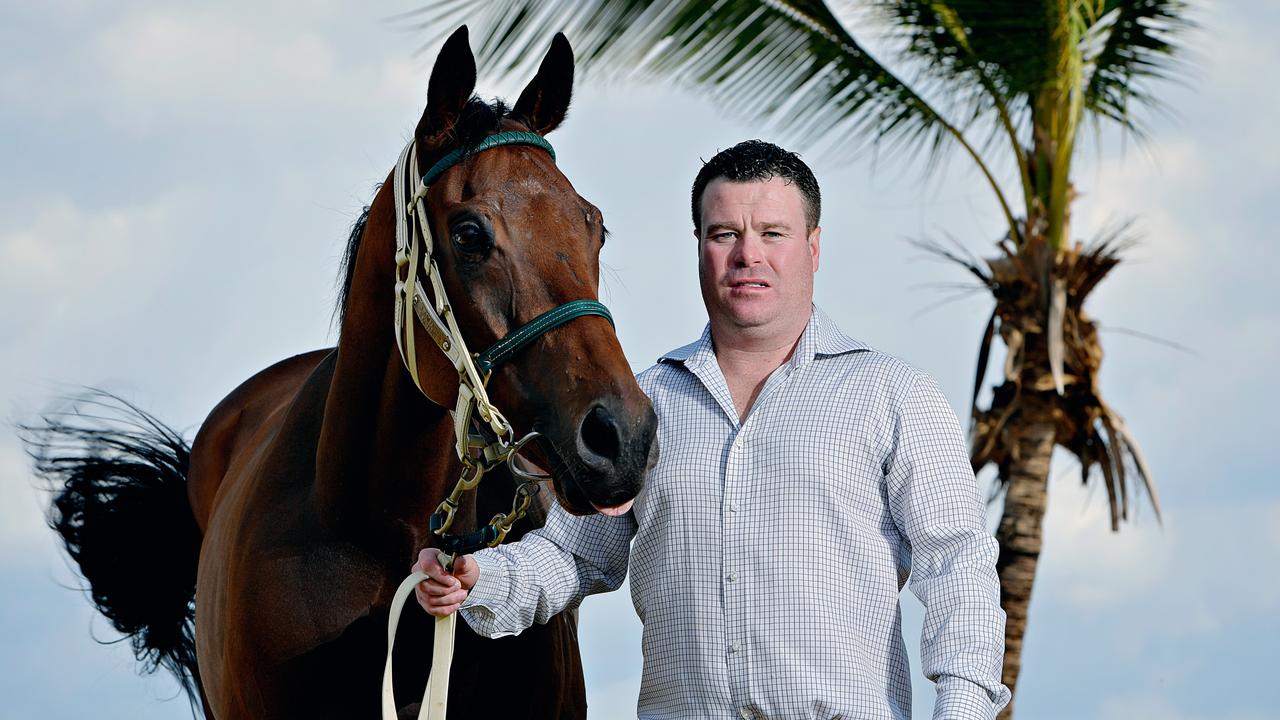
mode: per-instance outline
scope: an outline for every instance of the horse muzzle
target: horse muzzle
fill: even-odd
[[[598,512],[608,515],[623,514],[643,488],[644,478],[657,458],[656,415],[646,397],[641,407],[625,408],[621,398],[605,398],[593,403],[571,427],[577,427],[572,437],[559,441],[553,439],[548,450],[555,469],[552,474],[558,498],[567,511],[580,515]]]

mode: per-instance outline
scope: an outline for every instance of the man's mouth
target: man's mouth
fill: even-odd
[[[736,281],[731,283],[730,286],[736,288],[766,288],[770,287],[767,282],[755,280],[746,280],[744,281]]]

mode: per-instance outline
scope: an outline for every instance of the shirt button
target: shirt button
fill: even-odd
[[[741,642],[736,642],[731,643],[729,647],[729,653],[734,654],[740,652],[741,648]]]
[[[736,581],[738,577],[738,573],[735,571],[731,571],[726,575],[726,579],[730,582]]]
[[[730,505],[730,511],[735,513],[740,511],[740,504],[737,502],[732,502]]]
[[[744,720],[750,720],[754,717],[754,713],[751,709],[747,707],[742,707],[739,712],[740,717]]]

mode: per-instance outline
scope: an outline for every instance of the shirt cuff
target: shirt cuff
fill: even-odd
[[[478,580],[468,593],[467,597],[460,606],[462,610],[482,608],[492,612],[499,610],[506,601],[510,593],[510,582],[505,563],[490,549],[484,549],[475,553],[473,557],[480,571]]]
[[[948,675],[940,678],[937,684],[937,696],[934,708],[933,720],[992,720],[996,717],[997,709],[989,694],[982,686],[959,677]]]

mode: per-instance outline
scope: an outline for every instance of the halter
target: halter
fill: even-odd
[[[440,562],[447,568],[458,554],[501,543],[513,525],[526,513],[540,481],[549,477],[524,471],[512,459],[539,434],[533,431],[515,441],[513,427],[489,399],[485,386],[492,370],[548,331],[581,316],[598,315],[614,323],[608,309],[596,300],[582,299],[569,302],[543,313],[478,354],[469,352],[448,300],[433,253],[434,245],[426,203],[427,187],[451,167],[471,155],[504,145],[530,145],[544,149],[555,159],[554,150],[542,136],[526,132],[501,132],[486,138],[473,149],[455,149],[435,163],[408,194],[408,168],[417,168],[416,145],[411,141],[401,153],[394,174],[397,213],[396,230],[395,337],[403,361],[416,387],[432,402],[436,402],[423,388],[416,368],[415,317],[458,372],[458,398],[453,414],[455,449],[463,467],[460,478],[429,519],[441,550]],[[520,478],[510,512],[496,514],[485,527],[464,535],[448,534],[463,493],[476,487],[488,469],[505,463],[514,477]],[[444,720],[447,712],[448,682],[457,614],[435,619],[432,667],[418,719]],[[382,687],[382,720],[396,720],[391,657],[397,624],[404,602],[426,575],[418,571],[404,580],[396,591],[389,614],[387,654]],[[422,271],[431,287],[430,298],[420,277],[419,262],[426,258]],[[483,430],[487,424],[495,439],[488,441]]]
[[[421,384],[416,364],[415,317],[459,373],[457,402],[453,411],[455,450],[463,466],[461,477],[430,518],[431,531],[439,537],[439,547],[452,556],[501,543],[515,522],[525,514],[538,487],[536,483],[550,476],[526,472],[511,460],[539,434],[533,431],[515,441],[513,427],[487,397],[486,384],[494,369],[547,332],[574,319],[594,315],[614,322],[606,306],[593,299],[573,300],[541,314],[477,355],[469,351],[450,305],[434,254],[434,242],[427,210],[426,195],[430,184],[463,159],[492,148],[507,145],[527,145],[542,148],[555,160],[554,150],[544,138],[531,132],[501,132],[488,137],[473,148],[458,148],[443,156],[416,183],[411,195],[406,181],[411,168],[417,169],[416,143],[411,141],[400,154],[394,176],[397,216],[396,231],[395,336],[401,357],[416,387],[434,403]],[[505,463],[513,475],[521,480],[509,513],[499,513],[482,529],[463,535],[448,534],[463,493],[476,487],[487,470]],[[419,264],[423,257],[426,261],[421,270],[432,288],[430,297],[420,277]],[[482,431],[486,425],[495,438],[490,442]]]

